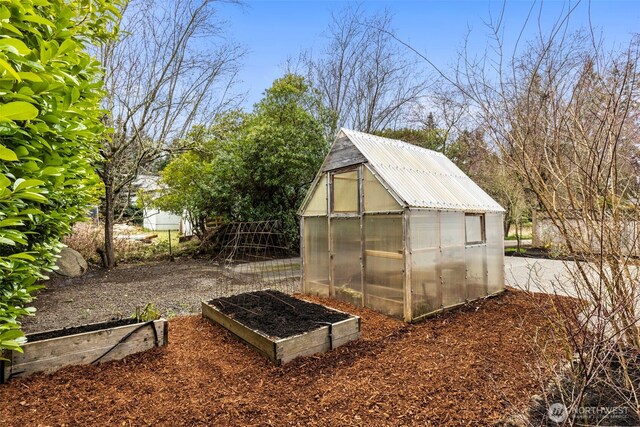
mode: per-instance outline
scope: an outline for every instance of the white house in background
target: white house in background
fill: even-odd
[[[180,229],[180,225],[182,218],[180,216],[167,212],[156,209],[151,209],[145,208],[143,212],[144,217],[143,220],[143,227],[147,230],[155,231],[178,230]]]
[[[185,218],[179,215],[146,206],[143,206],[143,228],[154,231],[179,230],[181,234],[191,235],[191,226]],[[159,182],[159,177],[151,175],[139,175],[134,182],[134,186],[150,194],[153,199],[153,194],[158,192],[162,188]],[[131,201],[135,203],[136,197],[134,196]],[[185,233],[188,229],[189,233]]]

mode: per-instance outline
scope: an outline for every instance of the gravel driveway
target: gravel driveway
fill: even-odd
[[[109,271],[101,270],[91,271],[83,277],[70,279],[55,277],[46,284],[47,288],[40,292],[34,305],[37,309],[37,316],[23,318],[24,332],[33,332],[102,321],[130,316],[134,313],[137,306],[143,307],[151,301],[166,316],[194,313],[200,310],[200,300],[214,297],[221,282],[217,265],[209,260],[187,259],[180,259],[173,262],[163,262],[141,265],[129,265],[118,267]]]

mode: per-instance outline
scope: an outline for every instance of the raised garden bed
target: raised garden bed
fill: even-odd
[[[353,340],[360,338],[360,318],[355,316],[319,305],[294,298],[278,291],[267,290],[241,294],[230,297],[220,298],[209,301],[202,301],[202,315],[208,320],[225,328],[278,365],[289,362],[297,357],[326,352]]]
[[[27,335],[28,342],[23,346],[23,353],[13,351],[2,354],[9,361],[0,361],[0,384],[14,377],[23,377],[37,372],[52,373],[66,366],[92,364],[121,359],[129,355],[168,344],[168,322],[164,319],[146,322],[139,322],[133,319],[124,319],[120,320],[98,323],[31,334]]]

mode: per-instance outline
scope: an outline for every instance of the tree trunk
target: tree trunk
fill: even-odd
[[[512,221],[510,217],[507,212],[505,212],[503,222],[504,240],[508,237],[511,228],[512,222]]]
[[[113,184],[105,165],[105,189],[105,203],[104,226],[104,250],[103,263],[105,268],[113,268],[116,262],[113,244],[114,207],[115,197],[113,190]]]

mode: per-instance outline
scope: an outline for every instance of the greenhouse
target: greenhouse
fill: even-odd
[[[403,142],[341,128],[299,212],[301,216],[301,250],[303,262],[303,292],[310,294],[332,297],[409,321],[476,299],[500,292],[504,287],[503,208],[467,176],[443,154]]]

